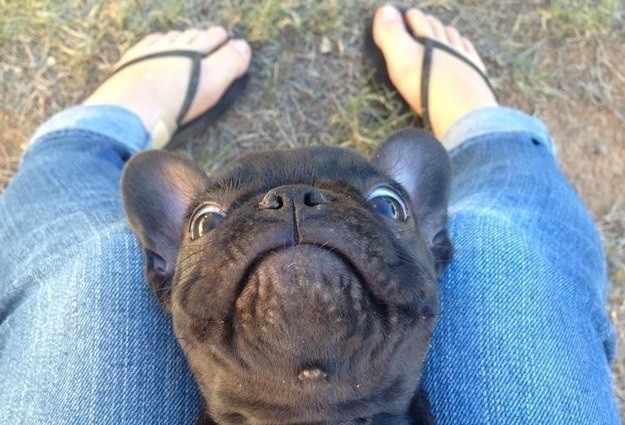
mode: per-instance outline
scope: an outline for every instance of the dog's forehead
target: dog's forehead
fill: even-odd
[[[208,192],[233,192],[252,188],[256,191],[267,191],[282,185],[301,184],[314,185],[325,182],[331,182],[348,185],[357,190],[361,190],[373,181],[377,180],[386,179],[375,167],[372,163],[358,153],[342,148],[320,146],[294,149],[266,151],[247,155],[230,164],[221,172],[212,178],[208,188]]]

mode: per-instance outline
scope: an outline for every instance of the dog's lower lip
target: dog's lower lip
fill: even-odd
[[[353,274],[361,285],[367,297],[382,317],[386,317],[386,312],[385,303],[378,299],[369,287],[370,283],[362,274],[357,266],[351,258],[340,249],[333,244],[325,243],[324,244],[300,242],[298,243],[292,243],[278,246],[267,249],[256,255],[252,261],[246,265],[244,274],[242,278],[238,283],[237,288],[237,293],[235,299],[238,300],[245,288],[249,279],[250,273],[269,255],[275,252],[300,246],[311,246],[325,250],[340,258]]]
[[[297,243],[292,243],[278,246],[267,249],[256,255],[252,261],[245,267],[246,271],[243,277],[239,283],[239,295],[248,279],[250,272],[266,258],[270,254],[283,250],[302,246],[310,246],[320,248],[332,253],[340,258],[345,263],[358,279],[361,282],[366,283],[366,281],[360,272],[358,268],[348,256],[335,246],[330,244],[306,243],[299,242]]]

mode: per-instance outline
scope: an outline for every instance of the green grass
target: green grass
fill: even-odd
[[[552,31],[559,36],[576,35],[581,35],[586,37],[598,34],[604,34],[610,32],[616,20],[619,9],[619,0],[552,0],[549,5],[542,13],[543,20]]]
[[[54,2],[50,0],[28,1],[23,2],[8,0],[0,0],[0,37],[13,42],[23,40],[30,40],[34,32],[38,33],[42,30],[46,30],[52,27],[55,22],[59,22],[61,16],[58,11]]]
[[[268,42],[274,40],[281,34],[288,30],[292,30],[298,33],[306,32],[314,34],[324,34],[341,27],[343,21],[341,10],[345,10],[340,3],[347,5],[345,1],[340,2],[335,0],[315,2],[301,1],[267,0],[259,2],[252,2],[244,0],[233,1],[232,6],[227,9],[224,15],[229,27],[241,26],[248,40],[252,42]]]
[[[353,148],[367,154],[371,154],[377,146],[399,128],[416,125],[414,116],[395,95],[380,88],[373,90],[369,87],[364,87],[361,92],[348,98],[344,104],[337,104],[331,120],[337,131],[337,143],[342,146]]]

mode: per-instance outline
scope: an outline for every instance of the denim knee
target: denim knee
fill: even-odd
[[[450,219],[450,235],[456,249],[456,256],[441,280],[441,316],[435,330],[432,347],[426,362],[425,383],[432,400],[437,420],[442,424],[471,423],[480,424],[559,423],[617,423],[617,412],[611,386],[610,357],[614,342],[614,336],[596,291],[583,273],[572,275],[560,268],[544,255],[543,241],[538,240],[506,213],[495,210],[467,209],[453,213]],[[605,282],[594,282],[597,288]]]

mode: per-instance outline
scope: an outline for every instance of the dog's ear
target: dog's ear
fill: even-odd
[[[379,147],[373,158],[373,163],[383,172],[403,186],[411,199],[411,205],[421,231],[433,253],[437,263],[437,272],[441,273],[452,258],[452,247],[446,231],[447,211],[451,179],[451,167],[449,158],[444,148],[430,133],[423,130],[409,129],[396,133]]]
[[[137,154],[128,161],[122,176],[122,193],[125,211],[132,228],[142,244],[145,252],[147,281],[155,291],[164,308],[169,311],[170,282],[173,275],[183,230],[186,213],[192,201],[205,189],[207,182],[207,175],[188,159],[162,151],[152,150]]]

